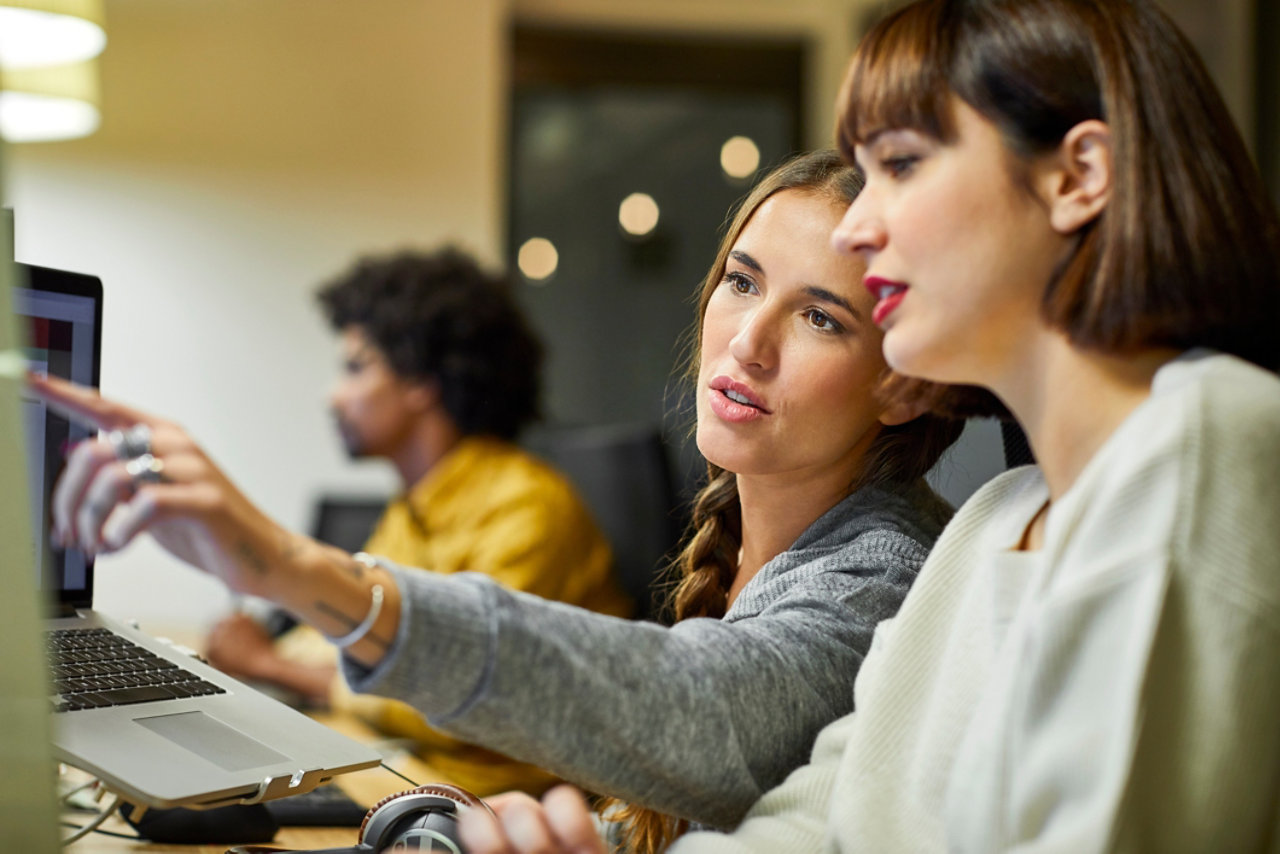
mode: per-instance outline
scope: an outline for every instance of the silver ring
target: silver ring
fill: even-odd
[[[147,483],[159,483],[167,481],[164,475],[164,464],[162,460],[148,453],[142,455],[129,460],[125,467],[126,472],[132,479],[136,485]]]
[[[108,433],[107,440],[112,446],[117,459],[127,460],[151,454],[151,443],[152,433],[150,428],[145,424],[137,424],[125,430],[113,430]]]

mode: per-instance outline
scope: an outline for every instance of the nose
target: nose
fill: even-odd
[[[341,411],[346,395],[346,387],[343,379],[338,379],[332,383],[328,395],[328,400],[330,411],[336,412]]]
[[[778,323],[770,306],[763,304],[742,316],[742,324],[731,340],[729,350],[734,359],[745,367],[759,371],[771,369],[776,363],[778,349],[777,332]]]
[[[832,233],[831,238],[832,248],[839,254],[861,256],[864,262],[869,264],[872,256],[885,245],[887,236],[880,217],[875,209],[874,200],[870,192],[864,189],[850,205]]]

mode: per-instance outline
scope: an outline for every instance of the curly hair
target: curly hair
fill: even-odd
[[[525,425],[539,418],[540,376],[544,348],[516,303],[508,277],[483,271],[474,259],[457,248],[447,247],[428,253],[407,251],[387,256],[362,258],[346,273],[321,288],[317,297],[335,331],[357,326],[377,345],[396,374],[407,379],[433,379],[440,384],[443,405],[463,434],[514,439]]]

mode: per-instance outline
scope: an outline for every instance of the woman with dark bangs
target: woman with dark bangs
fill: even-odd
[[[832,150],[799,156],[766,174],[739,206],[698,295],[697,332],[687,373],[697,399],[697,443],[710,475],[693,508],[693,529],[679,558],[674,627],[627,621],[501,587],[482,573],[441,574],[407,569],[367,555],[355,557],[282,529],[242,496],[182,429],[65,383],[31,381],[52,403],[107,430],[149,424],[151,458],[162,462],[163,480],[134,482],[108,439],[86,443],[72,452],[54,497],[59,535],[99,552],[119,548],[144,531],[185,561],[213,573],[234,589],[273,600],[325,632],[344,650],[343,669],[354,690],[405,700],[446,733],[503,752],[626,803],[609,812],[632,850],[658,851],[691,823],[731,829],[763,793],[804,762],[819,730],[853,708],[852,682],[879,621],[894,615],[952,510],[926,484],[924,474],[961,432],[962,422],[927,414],[912,390],[887,370],[860,259],[834,250],[828,237],[862,186],[861,176]]]
[[[1280,225],[1222,101],[1187,41],[1148,0],[919,0],[877,24],[856,52],[840,102],[842,147],[865,171],[867,185],[833,234],[835,247],[866,262],[888,364],[907,376],[984,388],[989,409],[1007,411],[1024,427],[1039,463],[997,477],[957,511],[897,617],[881,625],[855,685],[856,711],[822,731],[809,764],[762,798],[732,836],[690,834],[672,852],[1280,851],[1280,325]],[[478,820],[466,827],[475,852],[554,850],[533,838],[591,851],[572,793],[555,789],[540,812],[523,803],[496,824]]]

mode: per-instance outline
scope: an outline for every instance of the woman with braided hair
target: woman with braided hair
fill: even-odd
[[[681,558],[673,627],[631,622],[504,589],[482,574],[408,571],[370,556],[352,556],[283,530],[245,499],[180,428],[67,384],[31,380],[49,404],[105,430],[145,423],[164,476],[135,482],[108,441],[88,442],[73,451],[55,496],[56,535],[97,552],[118,549],[145,530],[170,551],[242,592],[272,599],[336,640],[352,687],[410,702],[440,730],[549,769],[567,780],[631,805],[618,812],[633,849],[659,850],[688,823],[731,829],[754,801],[805,760],[817,731],[853,707],[852,685],[877,623],[895,613],[951,511],[922,477],[959,433],[962,424],[922,413],[924,394],[889,374],[859,259],[833,250],[828,237],[861,187],[860,176],[833,152],[818,152],[788,162],[763,179],[740,205],[700,291],[696,344],[688,373],[697,390],[697,443],[711,474],[696,503],[694,528]]]

